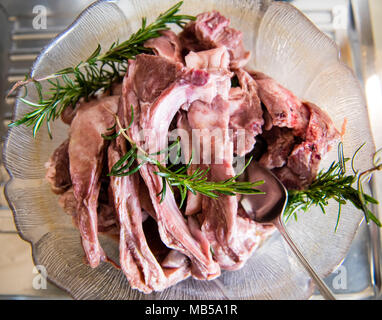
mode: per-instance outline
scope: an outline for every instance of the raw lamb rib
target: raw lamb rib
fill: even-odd
[[[74,195],[77,201],[77,214],[78,226],[81,234],[82,244],[90,266],[94,268],[100,263],[100,261],[105,259],[105,255],[99,243],[97,232],[98,232],[97,215],[98,199],[100,187],[99,179],[102,168],[102,161],[105,150],[106,142],[101,135],[106,132],[108,128],[112,127],[114,123],[114,114],[116,113],[119,99],[119,96],[111,96],[99,100],[95,100],[83,105],[78,110],[71,124],[69,145],[68,149],[70,168],[70,173]]]
[[[130,135],[138,144],[140,140],[139,133],[140,129],[150,130],[149,148],[151,153],[162,149],[166,141],[170,123],[179,109],[190,97],[187,92],[203,84],[208,83],[208,79],[199,79],[205,74],[185,73],[183,78],[177,79],[176,72],[172,73],[173,81],[167,88],[161,92],[162,79],[166,76],[170,79],[168,70],[175,70],[176,66],[165,58],[142,55],[138,55],[136,61],[130,61],[128,72],[125,78],[120,110],[123,114],[126,124],[130,119],[130,106],[134,106],[134,116],[140,121],[135,121],[129,130]],[[140,168],[140,173],[149,191],[153,206],[155,210],[160,236],[167,247],[176,249],[191,259],[193,276],[202,279],[210,279],[220,275],[220,268],[212,259],[210,252],[206,253],[202,251],[200,245],[192,235],[187,226],[186,222],[178,208],[172,193],[168,191],[162,203],[157,195],[162,190],[162,179],[153,172],[159,170],[149,163]],[[161,71],[151,75],[150,83],[155,90],[149,90],[151,94],[146,95],[149,91],[145,89],[147,82],[144,77],[149,75],[140,72],[141,69],[154,67],[156,63],[160,64]]]

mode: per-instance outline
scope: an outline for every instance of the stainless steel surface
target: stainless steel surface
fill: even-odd
[[[382,109],[382,87],[376,64],[376,56],[373,32],[371,24],[370,9],[367,1],[354,0],[351,2],[352,22],[350,25],[349,31],[351,39],[358,39],[358,41],[352,41],[353,49],[358,55],[356,60],[355,69],[365,89],[366,100],[369,108],[371,125],[375,139],[376,146],[378,149],[382,147],[382,131],[379,122],[375,122],[376,119],[381,119]],[[381,240],[380,231],[375,225],[370,225],[369,230],[370,242],[371,246],[370,249],[371,271],[372,279],[376,292],[377,297],[381,295],[381,260]],[[382,191],[382,176],[376,175],[372,178],[373,193],[377,199],[381,199]],[[379,218],[381,218],[382,206],[380,205],[374,208]]]
[[[373,132],[375,145],[379,149],[382,145],[382,131],[380,125],[382,110],[381,98],[382,93],[381,80],[377,70],[375,52],[375,36],[381,36],[377,29],[372,29],[370,14],[369,1],[363,0],[355,0],[345,1],[338,0],[334,1],[320,1],[321,6],[327,6],[327,11],[332,12],[332,28],[326,29],[328,33],[337,43],[341,50],[341,59],[352,68],[363,86],[369,110],[370,123]],[[363,222],[349,252],[342,265],[348,271],[355,275],[351,283],[348,283],[348,292],[342,294],[344,299],[381,299],[381,244],[380,229],[373,224],[367,225]],[[381,199],[382,180],[380,175],[376,174],[371,181],[372,193],[377,199]],[[310,10],[303,6],[309,6],[308,1],[294,1],[293,3],[302,10]],[[372,208],[376,215],[381,219],[381,205]],[[332,280],[333,276],[327,279],[328,283]],[[308,14],[312,19],[315,23],[315,18]],[[320,28],[322,24],[316,23]]]
[[[0,0],[1,24],[4,35],[1,40],[1,83],[0,87],[1,109],[0,119],[2,123],[1,134],[4,135],[6,131],[5,123],[11,118],[16,93],[6,96],[12,85],[18,80],[22,80],[29,71],[33,62],[43,47],[47,45],[55,36],[69,26],[78,14],[93,1],[89,0],[68,0],[64,1],[40,0],[25,1],[11,0]],[[46,13],[46,20],[44,17]]]
[[[15,95],[5,96],[14,82],[23,78],[30,68],[33,61],[40,51],[50,40],[67,27],[82,10],[92,2],[91,0],[67,0],[63,1],[45,0],[0,0],[0,27],[3,32],[0,42],[0,134],[3,139],[6,134],[7,125],[11,119]],[[371,111],[371,122],[375,136],[375,142],[378,147],[382,147],[382,131],[379,123],[375,123],[374,119],[381,119],[381,83],[378,74],[382,74],[375,64],[375,36],[382,37],[382,32],[371,27],[368,0],[295,0],[290,2],[301,10],[322,30],[335,40],[341,49],[341,59],[355,71],[365,89],[366,98]],[[39,276],[32,262],[30,245],[19,238],[15,228],[12,215],[1,191],[0,200],[0,298],[68,298],[67,294],[48,282],[46,290],[35,285]],[[381,299],[381,244],[380,229],[362,223],[350,250],[340,267],[325,279],[326,284],[332,289],[338,299]],[[39,23],[37,5],[46,9],[46,28],[35,28],[33,22]],[[372,180],[373,192],[378,199],[382,199],[381,175]],[[0,185],[2,189],[8,177],[2,165],[0,168]],[[311,298],[316,299],[322,298],[318,292]],[[371,29],[374,33],[372,37]]]
[[[45,46],[59,33],[69,26],[82,10],[93,2],[89,0],[68,0],[64,1],[40,0],[20,1],[16,0],[0,0],[0,27],[2,31],[2,36],[0,40],[0,129],[1,143],[2,145],[7,131],[7,126],[12,117],[13,106],[15,101],[15,93],[7,97],[8,91],[17,80],[21,80],[29,72],[33,62],[41,50]],[[9,177],[2,164],[0,169],[0,244],[1,248],[0,259],[0,298],[24,299],[39,298],[45,298],[65,299],[70,298],[67,294],[50,283],[44,283],[33,264],[30,245],[18,236],[11,211],[9,209],[3,193],[4,185]],[[46,21],[44,16],[46,12]]]

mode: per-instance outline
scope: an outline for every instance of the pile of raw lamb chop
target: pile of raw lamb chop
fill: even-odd
[[[168,132],[175,128],[192,134],[194,130],[207,136],[215,129],[219,129],[225,142],[222,146],[216,138],[208,147],[201,144],[201,149],[210,150],[210,163],[192,164],[188,169],[190,174],[199,167],[208,168],[209,181],[222,181],[235,176],[233,157],[256,156],[247,170],[256,162],[272,170],[289,189],[307,188],[317,174],[320,161],[340,136],[328,115],[314,104],[301,100],[268,75],[245,68],[252,54],[244,48],[241,32],[230,27],[230,21],[217,11],[201,13],[178,34],[170,30],[162,32],[162,36],[148,40],[144,46],[153,50],[151,54],[140,54],[130,61],[122,83],[116,84],[108,94],[101,95],[88,102],[81,102],[63,113],[62,120],[70,126],[69,137],[55,151],[48,162],[46,177],[55,193],[60,194],[59,203],[72,218],[80,232],[82,245],[89,265],[93,268],[108,260],[98,238],[99,233],[109,234],[119,242],[119,261],[113,261],[121,268],[132,287],[146,293],[163,290],[191,276],[200,280],[209,280],[218,277],[222,270],[236,270],[242,267],[262,241],[272,233],[274,227],[254,222],[241,207],[239,195],[221,195],[216,199],[189,192],[185,205],[180,210],[176,190],[167,192],[163,200],[158,194],[163,188],[163,179],[154,173],[158,170],[154,164],[146,163],[134,174],[120,177],[108,175],[112,167],[131,148],[129,143],[122,134],[110,142],[102,137],[115,123],[115,114],[120,120],[128,136],[143,148],[149,144],[157,151],[166,148],[168,141]],[[155,143],[142,144],[139,134],[146,129]],[[190,159],[192,143],[182,144],[186,162]],[[225,152],[213,152],[219,148]]]

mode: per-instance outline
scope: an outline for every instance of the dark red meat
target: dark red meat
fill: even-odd
[[[50,184],[52,191],[57,194],[61,194],[68,190],[72,183],[71,181],[69,169],[69,157],[68,153],[69,139],[67,139],[56,149],[48,161],[45,166],[47,169],[46,175],[45,177]]]
[[[99,179],[102,169],[102,162],[106,145],[106,141],[102,138],[101,134],[106,133],[107,129],[113,126],[114,122],[114,115],[117,110],[119,96],[112,96],[97,100],[92,101],[82,106],[77,112],[71,124],[69,145],[68,150],[70,166],[70,174],[73,186],[74,195],[77,201],[77,214],[78,226],[81,234],[82,244],[89,263],[91,267],[95,267],[106,257],[99,243],[97,234],[98,230],[97,216],[98,198],[100,187]]]

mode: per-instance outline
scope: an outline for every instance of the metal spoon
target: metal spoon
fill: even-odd
[[[287,231],[281,217],[286,207],[288,196],[287,190],[280,180],[269,170],[253,162],[247,169],[249,181],[264,180],[264,184],[259,187],[258,188],[265,192],[265,195],[246,195],[242,197],[241,204],[246,213],[255,221],[261,223],[273,224],[276,227],[297,257],[315,282],[324,298],[328,300],[336,300],[331,291],[318,275],[294,243]]]

